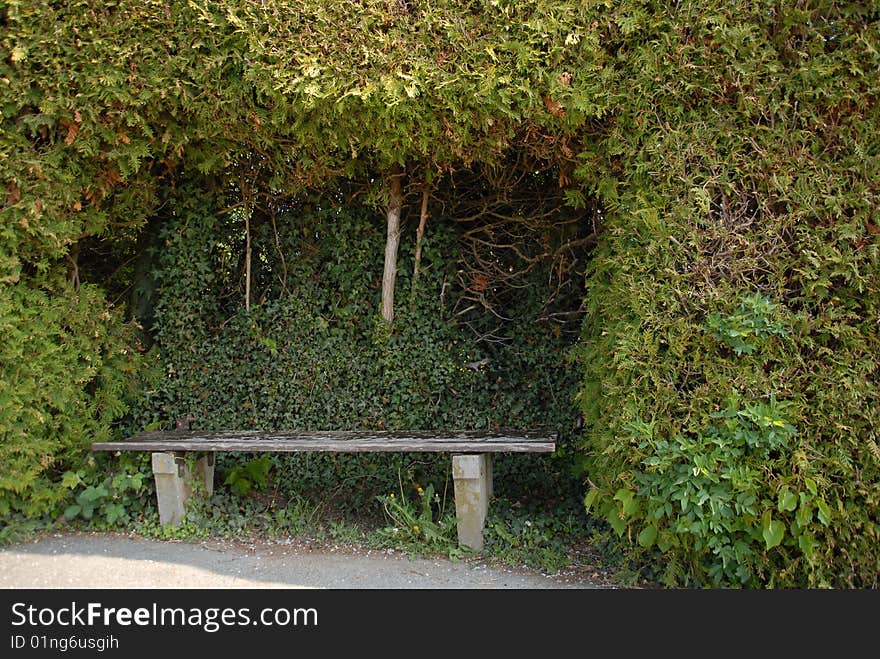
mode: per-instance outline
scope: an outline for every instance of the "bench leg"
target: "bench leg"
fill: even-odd
[[[452,470],[453,474],[459,544],[478,551],[483,548],[483,530],[488,511],[488,503],[492,493],[492,467],[491,456],[487,454],[477,455],[455,455],[452,459]]]
[[[186,505],[195,491],[201,494],[201,488],[196,485],[196,478],[200,481],[199,486],[203,485],[206,496],[210,497],[213,493],[215,454],[211,452],[196,461],[195,474],[191,473],[185,459],[185,452],[164,453],[154,452],[152,456],[152,466],[156,487],[160,524],[177,526],[184,521]]]
[[[205,492],[207,497],[211,497],[213,494],[214,474],[215,460],[216,453],[210,452],[199,458],[196,463],[196,472],[201,479],[204,486]]]
[[[487,497],[487,511],[488,509],[488,500],[491,500],[494,495],[493,482],[493,454],[485,454],[486,467]]]
[[[183,522],[185,515],[185,506],[191,494],[191,489],[188,481],[184,453],[167,453],[153,452],[152,457],[152,467],[155,481],[160,524],[176,526]]]

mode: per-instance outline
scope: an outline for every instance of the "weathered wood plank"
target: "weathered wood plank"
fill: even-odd
[[[554,451],[558,435],[555,431],[533,431],[285,431],[281,432],[265,431],[195,431],[145,432],[121,441],[92,443],[93,451],[147,450],[152,451],[191,451],[292,452],[313,451],[357,453],[362,452],[412,452],[493,453],[497,452],[528,453],[534,452],[545,453]]]

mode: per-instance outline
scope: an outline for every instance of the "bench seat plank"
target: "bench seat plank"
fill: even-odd
[[[144,432],[120,441],[92,443],[92,451],[116,451],[135,450],[158,451],[189,451],[294,452],[313,451],[350,453],[371,452],[402,452],[499,453],[547,453],[554,452],[558,435],[555,431],[295,431],[158,431]]]

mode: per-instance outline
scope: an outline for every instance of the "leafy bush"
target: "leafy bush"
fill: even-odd
[[[211,537],[233,538],[239,540],[245,537],[280,538],[322,533],[320,516],[321,506],[300,497],[289,499],[274,499],[252,496],[244,497],[223,487],[216,488],[212,497],[193,497],[188,504],[186,519],[178,526],[160,525],[156,509],[147,510],[140,518],[133,520],[129,528],[146,536],[164,539],[187,539]]]
[[[379,529],[373,533],[373,541],[381,545],[394,547],[417,553],[427,551],[437,551],[445,553],[451,558],[459,558],[466,552],[458,546],[456,517],[453,504],[435,492],[432,482],[424,488],[414,484],[416,501],[410,500],[401,483],[398,496],[393,493],[377,497],[391,525]],[[451,504],[447,509],[447,503]]]
[[[859,3],[682,3],[675,11],[634,1],[619,4],[610,20],[606,41],[621,55],[615,87],[623,90],[603,138],[584,151],[581,174],[605,204],[605,231],[587,277],[587,311],[580,351],[584,377],[579,400],[585,417],[584,462],[592,486],[587,501],[620,531],[620,541],[648,572],[676,585],[775,587],[877,587],[880,570],[880,461],[877,457],[880,388],[880,199],[875,181],[880,162],[875,129],[880,119],[878,7]]]
[[[154,490],[152,486],[152,475],[147,471],[142,455],[132,462],[130,458],[122,458],[117,465],[110,465],[108,460],[102,460],[100,465],[92,463],[90,467],[65,472],[61,481],[61,485],[75,492],[74,503],[68,505],[64,511],[64,517],[68,520],[82,519],[99,528],[105,528],[124,525],[132,521],[152,505]],[[107,476],[107,467],[116,469]]]
[[[68,492],[59,486],[63,472],[68,468],[80,466],[91,442],[109,438],[114,425],[124,415],[133,390],[140,356],[132,346],[132,326],[122,323],[119,312],[111,309],[97,287],[85,284],[75,290],[64,282],[41,286],[29,278],[13,285],[4,285],[0,301],[0,469],[0,516],[18,513],[29,519],[53,514]]]
[[[510,565],[519,566],[523,565],[553,573],[572,563],[569,552],[573,544],[586,538],[589,533],[590,521],[581,506],[573,506],[571,502],[562,502],[549,509],[541,502],[534,502],[530,505],[514,507],[510,502],[502,500],[492,503],[484,532],[485,550],[497,560]]]
[[[673,548],[702,563],[712,584],[749,583],[759,571],[762,553],[781,545],[810,559],[815,557],[817,524],[829,525],[831,512],[812,479],[805,477],[803,485],[780,478],[768,483],[767,473],[777,473],[786,466],[780,458],[791,443],[796,429],[785,420],[784,406],[774,401],[744,405],[734,396],[725,410],[711,415],[717,421],[697,437],[678,436],[670,440],[654,437],[653,425],[638,420],[626,427],[637,447],[644,470],[634,474],[635,489],[621,488],[602,508],[606,519],[619,536],[632,524],[642,527],[636,539],[641,547],[657,546],[664,553]],[[586,497],[588,510],[600,491],[594,488]],[[803,490],[791,490],[790,484]]]
[[[716,312],[708,317],[706,324],[716,339],[729,345],[737,355],[753,353],[757,348],[757,339],[761,339],[774,334],[783,336],[787,333],[784,329],[781,321],[775,317],[776,305],[763,295],[756,294],[744,298],[734,313],[727,315]]]
[[[250,494],[254,490],[262,490],[267,487],[272,463],[268,455],[264,455],[253,459],[233,465],[223,476],[223,483],[230,486],[233,491],[243,496]]]
[[[876,2],[743,0],[664,3],[505,2],[370,3],[363,13],[319,1],[303,2],[293,14],[273,4],[222,0],[206,3],[54,3],[42,0],[0,8],[3,98],[0,174],[5,191],[0,234],[0,396],[0,514],[39,516],[61,503],[57,480],[90,441],[104,437],[122,412],[126,329],[97,288],[59,283],[76,251],[96,241],[95,260],[132,238],[148,217],[158,257],[160,376],[127,423],[130,428],[166,427],[183,415],[211,427],[403,428],[547,425],[563,432],[562,449],[555,458],[521,457],[498,461],[499,485],[519,493],[568,494],[579,485],[568,470],[582,460],[596,507],[627,506],[624,542],[653,566],[665,566],[670,584],[876,586],[880,572],[878,293],[880,69],[880,16]],[[549,176],[528,197],[564,196],[577,209],[602,200],[593,228],[601,240],[587,274],[579,367],[564,358],[568,345],[531,291],[510,289],[502,342],[476,341],[465,325],[483,329],[478,319],[449,304],[461,254],[452,225],[432,220],[425,245],[425,274],[390,335],[374,325],[383,231],[358,204],[392,163],[406,164],[407,175],[486,169],[481,184],[506,197],[536,167]],[[741,438],[756,432],[759,444],[770,442],[749,412],[763,405],[792,428],[752,487],[760,517],[744,509],[712,548],[700,531],[661,551],[661,526],[680,523],[664,507],[652,545],[647,497],[698,456],[731,473],[756,467]],[[295,456],[274,465],[275,480],[292,489],[358,484],[364,502],[390,487],[398,468],[437,469],[429,457]],[[248,181],[275,207],[253,220],[253,306],[242,311]],[[545,217],[514,194],[500,213],[522,226]],[[550,264],[537,258],[527,267],[542,287],[558,279]],[[574,447],[578,420],[569,403],[579,381],[584,445]],[[797,518],[802,496],[816,503],[820,524]],[[398,290],[407,290],[413,255],[404,248]],[[303,201],[289,191],[321,188],[320,198]],[[342,34],[358,48],[326,48]],[[494,248],[483,254],[494,266],[507,265]],[[339,176],[362,178],[344,191]],[[446,188],[443,207],[460,193]]]

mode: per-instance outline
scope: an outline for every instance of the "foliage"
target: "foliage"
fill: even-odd
[[[707,318],[706,325],[716,339],[729,345],[737,355],[753,353],[756,349],[758,344],[752,339],[761,339],[773,334],[785,336],[787,333],[779,319],[773,320],[778,306],[761,294],[755,294],[744,298],[734,313],[725,316],[720,313],[714,313]]]
[[[252,459],[234,465],[224,474],[223,483],[230,486],[232,490],[240,495],[248,495],[254,490],[262,490],[267,487],[269,480],[269,474],[272,464],[268,455],[265,455]]]
[[[433,484],[429,483],[424,489],[417,484],[413,484],[416,500],[412,501],[405,491],[401,480],[398,497],[393,493],[377,497],[391,525],[379,529],[373,533],[373,541],[381,545],[399,548],[416,553],[421,553],[426,551],[441,552],[454,559],[461,558],[464,552],[458,545],[456,520],[453,505],[447,510],[447,501],[435,492]]]
[[[329,535],[334,541],[342,543],[349,546],[362,544],[366,539],[366,533],[358,524],[352,523],[345,520],[333,520],[329,522],[327,531]]]
[[[0,2],[0,184],[6,192],[0,212],[0,366],[0,514],[34,517],[50,512],[65,498],[57,479],[81,457],[89,441],[107,436],[124,412],[128,375],[153,363],[160,373],[126,422],[127,428],[166,427],[186,415],[209,427],[493,427],[500,424],[557,427],[565,437],[559,457],[498,461],[499,484],[525,492],[572,491],[571,462],[581,462],[596,505],[646,508],[649,492],[699,455],[724,469],[754,471],[753,457],[730,438],[764,432],[747,413],[761,405],[798,431],[777,447],[752,485],[763,512],[748,535],[741,515],[734,536],[750,547],[731,561],[692,540],[660,549],[638,515],[630,517],[620,540],[648,564],[670,566],[669,582],[759,586],[876,586],[879,572],[878,308],[880,20],[877,2],[735,0],[668,3],[476,0],[469,2],[214,0],[198,3],[7,0]],[[423,181],[444,216],[425,235],[425,274],[391,330],[374,326],[382,231],[369,220],[391,162],[405,166],[411,195]],[[389,488],[400,461],[301,456],[273,464],[274,478],[292,490],[370,482],[364,502]],[[157,261],[156,353],[140,368],[119,303],[126,292],[144,286],[148,249]],[[586,311],[576,363],[566,359],[570,328],[551,319],[582,317],[570,299],[544,309],[560,279],[578,282],[566,245],[596,241],[584,292]],[[829,508],[807,527],[815,545],[794,529],[802,495]],[[243,312],[243,258],[249,236],[254,245],[252,310]],[[412,240],[404,240],[398,288],[411,289]],[[583,446],[574,447],[576,379],[584,427]],[[725,417],[735,390],[742,395],[735,416]],[[573,212],[547,211],[564,199]],[[513,267],[527,278],[499,276]],[[521,203],[522,190],[541,192]]]
[[[744,405],[734,396],[723,411],[711,415],[717,421],[696,438],[678,436],[670,440],[653,437],[653,425],[637,420],[626,428],[637,445],[644,470],[635,474],[635,489],[620,488],[602,507],[602,513],[619,536],[631,525],[641,528],[636,540],[641,547],[657,546],[662,552],[675,548],[689,560],[698,560],[705,566],[707,579],[715,586],[734,583],[746,584],[755,579],[762,553],[780,545],[813,559],[816,547],[815,532],[819,523],[827,526],[831,510],[819,494],[814,480],[806,478],[801,491],[789,487],[802,487],[792,479],[767,482],[766,472],[776,473],[783,464],[779,457],[791,443],[796,431],[784,418],[785,406],[775,402]],[[591,507],[599,491],[594,489],[587,496],[587,508]],[[678,565],[669,565],[666,576],[673,575]]]
[[[384,1],[349,4],[228,2],[184,3],[80,0],[70,3],[8,1],[0,3],[2,114],[0,177],[6,190],[0,238],[0,283],[17,286],[18,305],[46,291],[47,314],[72,293],[58,282],[64,275],[75,290],[80,281],[112,289],[114,302],[144,284],[131,273],[131,261],[142,257],[162,222],[180,217],[178,188],[239,189],[222,211],[215,244],[228,258],[218,271],[240,282],[241,232],[236,229],[251,186],[270,197],[319,188],[338,205],[339,177],[357,175],[369,201],[375,203],[380,193],[368,183],[392,161],[425,180],[478,164],[503,164],[516,144],[525,144],[531,159],[571,169],[572,145],[542,128],[568,131],[602,112],[603,79],[584,75],[600,65],[587,61],[596,43],[587,32],[576,28],[582,10],[553,3],[474,3],[465,10],[450,1],[409,7]],[[324,374],[353,375],[348,391],[384,375],[372,401],[351,400],[336,423],[420,427],[457,421],[452,398],[478,395],[463,425],[484,428],[508,415],[502,404],[492,420],[477,411],[502,398],[520,420],[546,407],[503,397],[520,383],[491,353],[463,363],[494,360],[482,373],[461,372],[463,340],[445,327],[449,316],[399,326],[413,330],[381,340],[353,321],[373,312],[372,279],[363,277],[342,306],[316,292],[299,310],[284,309],[295,296],[278,294],[285,278],[273,276],[265,324],[255,327],[241,315],[227,329],[229,336],[244,330],[265,361],[242,373],[241,387],[248,387],[255,368],[276,376],[268,362],[274,341],[288,357],[287,332],[312,321],[311,335],[372,349],[362,360],[345,348],[333,355],[328,341],[298,384],[317,397],[334,385]],[[337,410],[307,405],[294,417],[272,406],[259,423],[325,423]],[[561,345],[549,322],[536,333],[522,321],[513,342],[540,342],[555,352]],[[401,352],[397,344],[422,340],[418,327],[442,348],[433,362],[432,350]],[[294,221],[284,243],[275,246],[289,257],[273,274],[299,261]],[[545,363],[516,347],[505,351],[514,370]],[[186,328],[194,312],[181,308],[163,318],[186,332],[206,331],[197,324]],[[564,388],[529,382],[533,399],[557,395],[563,401],[574,378]],[[215,329],[234,315],[228,305],[206,310]],[[42,353],[55,371],[71,372],[55,355],[55,342]],[[20,389],[24,408],[39,407],[41,394]],[[413,311],[418,315],[437,302],[436,287]],[[55,441],[33,430],[12,442]],[[76,327],[73,334],[85,344],[96,340],[86,327]],[[325,225],[346,222],[324,204]],[[264,250],[272,243],[265,214],[261,226]],[[109,428],[107,416],[88,439],[100,439]],[[533,461],[526,459],[512,467],[528,475]],[[328,269],[331,278],[346,272],[343,261]],[[111,324],[121,334],[122,318],[116,309]],[[433,416],[413,418],[421,403]],[[432,373],[414,393],[408,384]],[[555,362],[545,370],[561,375],[564,365]],[[276,336],[255,336],[275,323]],[[341,39],[348,39],[346,48],[325,48]],[[224,425],[237,411],[210,421]],[[238,286],[222,291],[225,305]],[[240,390],[234,401],[253,405]],[[349,318],[335,318],[327,313],[337,309]],[[88,414],[78,410],[74,416],[80,424]],[[368,255],[382,254],[373,241]],[[175,354],[171,367],[184,367]],[[349,258],[340,245],[337,257]]]
[[[104,235],[115,241],[130,237],[158,202],[157,185],[196,135],[187,133],[175,118],[193,110],[193,91],[206,80],[193,81],[188,73],[203,73],[202,67],[191,67],[197,54],[183,31],[168,30],[168,25],[187,11],[182,3],[166,16],[167,3],[33,2],[0,2],[0,37],[5,55],[0,62],[0,84],[3,90],[0,177],[8,193],[2,211],[3,231],[0,243],[0,282],[15,282],[29,267],[44,273],[84,237]]]
[[[165,194],[163,187],[186,149],[212,156],[223,128],[217,124],[214,111],[198,99],[210,75],[194,63],[200,54],[192,48],[195,23],[177,31],[168,27],[188,14],[186,3],[25,2],[4,0],[0,5],[0,187],[0,381],[0,514],[33,518],[53,513],[68,493],[59,481],[65,469],[79,469],[90,442],[109,438],[130,400],[132,379],[139,366],[135,332],[101,277],[89,280],[88,258],[100,262],[109,251],[130,243]],[[201,115],[210,147],[205,149],[192,120]],[[229,77],[213,88],[228,87]],[[97,245],[98,256],[87,253]]]
[[[569,338],[554,331],[554,324],[533,321],[543,301],[520,297],[520,310],[510,309],[505,329],[511,338],[507,345],[480,346],[467,326],[456,324],[450,314],[456,290],[450,287],[457,232],[453,225],[436,223],[424,238],[421,274],[416,292],[401,305],[394,330],[375,324],[381,268],[382,232],[368,209],[333,207],[327,201],[301,200],[278,218],[276,235],[270,223],[254,226],[254,284],[262,303],[243,309],[240,264],[236,257],[241,228],[202,197],[191,196],[189,212],[181,200],[178,217],[164,226],[158,266],[157,338],[165,377],[154,384],[129,422],[133,428],[172,426],[176,419],[189,418],[203,429],[397,429],[554,427],[570,442],[578,419],[571,403],[577,378],[562,365]],[[375,505],[375,496],[395,486],[401,468],[426,482],[443,477],[448,455],[401,455],[289,454],[272,456],[273,480],[287,495],[321,493],[360,508]],[[570,457],[522,456],[498,460],[500,492],[518,496],[547,492],[577,496],[578,486],[569,469]],[[412,247],[402,247],[398,287],[410,291]]]
[[[98,287],[83,285],[74,291],[65,282],[55,282],[54,286],[34,287],[23,281],[17,284],[0,285],[4,289],[0,299],[0,466],[0,516],[18,512],[31,519],[52,513],[65,496],[65,490],[57,485],[66,467],[79,464],[88,449],[90,442],[108,438],[113,424],[125,413],[135,382],[134,375],[139,365],[138,352],[131,347],[132,327],[121,322],[119,312],[109,307]]]
[[[341,175],[349,176],[393,163],[424,163],[439,171],[496,160],[516,141],[551,159],[570,160],[573,151],[563,136],[607,110],[607,78],[588,10],[578,3],[516,2],[433,3],[286,1],[215,0],[197,3],[80,0],[69,2],[5,0],[0,6],[4,57],[0,62],[0,83],[3,91],[0,177],[8,192],[0,254],[1,281],[15,281],[24,263],[47,267],[85,236],[103,236],[115,241],[130,237],[160,205],[179,168],[186,165],[204,173],[222,172],[243,153],[261,154],[275,189],[319,188]]]
[[[193,497],[188,504],[186,519],[178,526],[160,525],[157,511],[151,509],[131,524],[131,528],[147,537],[188,540],[199,538],[226,538],[240,540],[251,537],[288,540],[293,536],[308,537],[322,532],[321,505],[300,497],[282,500],[253,496],[244,497],[228,489],[218,488],[210,498]]]
[[[820,1],[805,3],[678,3],[675,8],[636,1],[619,3],[605,23],[603,44],[617,54],[615,110],[601,137],[583,152],[582,179],[603,199],[606,228],[587,275],[587,309],[580,351],[584,375],[579,401],[585,417],[584,459],[592,486],[588,500],[622,532],[621,540],[649,571],[664,573],[668,583],[760,587],[875,587],[880,573],[877,446],[880,319],[878,166],[880,34],[877,4]],[[761,420],[763,413],[798,432],[771,437]],[[731,407],[728,401],[738,390],[741,402]]]
[[[306,180],[329,166],[350,175],[365,164],[424,162],[436,169],[497,160],[513,140],[530,143],[536,151],[553,152],[539,128],[565,132],[604,112],[607,93],[600,61],[595,60],[596,41],[581,3],[477,1],[465,4],[449,1],[400,3],[388,0],[330,3],[314,0],[293,3],[277,0],[257,4],[240,0],[221,0],[204,4],[198,19],[217,34],[233,34],[249,57],[240,64],[242,79],[251,85],[259,103],[246,125],[263,140],[283,129],[293,152],[300,154],[297,175]]]
[[[61,482],[62,486],[75,493],[74,502],[64,509],[64,518],[68,520],[81,519],[91,523],[91,527],[110,528],[127,524],[139,516],[151,505],[154,494],[151,474],[144,470],[142,465],[124,458],[117,466],[117,470],[107,476],[105,469],[93,464],[91,468],[84,468],[64,473]]]
[[[523,565],[553,573],[571,564],[570,549],[573,543],[589,534],[589,520],[582,507],[573,505],[569,502],[558,502],[548,509],[543,501],[522,507],[505,500],[494,500],[490,509],[484,532],[485,549],[490,556],[508,565],[519,566]]]

